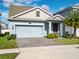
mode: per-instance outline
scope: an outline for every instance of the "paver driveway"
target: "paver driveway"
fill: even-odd
[[[52,39],[40,38],[19,38],[18,40],[17,38],[17,43],[19,48],[24,47],[32,47],[41,46],[45,46],[56,45],[60,45],[54,40],[56,39]]]

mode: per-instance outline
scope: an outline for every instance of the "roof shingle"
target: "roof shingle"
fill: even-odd
[[[20,6],[14,5],[10,5],[9,17],[13,16],[20,13],[30,9],[34,7],[28,6]]]

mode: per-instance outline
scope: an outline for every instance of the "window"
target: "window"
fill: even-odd
[[[40,17],[40,11],[36,11],[36,16],[39,17]]]

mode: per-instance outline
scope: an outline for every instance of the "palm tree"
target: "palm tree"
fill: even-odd
[[[65,25],[70,26],[74,28],[74,36],[76,36],[76,29],[79,28],[79,9],[71,11],[65,19]]]
[[[1,27],[2,27],[0,23],[0,35],[1,33]],[[0,14],[0,22],[1,20],[1,12]]]

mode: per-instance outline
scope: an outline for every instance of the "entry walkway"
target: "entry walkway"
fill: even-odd
[[[17,48],[15,49],[6,49],[0,50],[0,54],[12,53],[19,53],[21,51]]]

